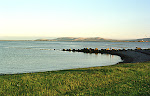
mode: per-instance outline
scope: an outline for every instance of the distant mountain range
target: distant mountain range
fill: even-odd
[[[108,41],[109,42],[114,40],[111,39],[106,39],[98,37],[92,38],[86,38],[78,37],[80,38],[70,37],[60,37],[62,38],[50,39],[38,39],[35,41],[91,41],[104,42]],[[116,41],[115,39],[114,41]]]
[[[149,41],[150,43],[150,38],[137,39],[131,40],[121,40],[107,39],[99,37],[88,38],[84,38],[80,37],[79,38],[71,37],[60,37],[62,38],[50,39],[38,39],[34,41],[83,41],[84,42],[89,41],[93,42],[91,41],[100,42],[139,42],[142,41],[140,42]]]

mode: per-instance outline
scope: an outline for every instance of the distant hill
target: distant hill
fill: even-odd
[[[83,37],[76,38],[74,37],[60,37],[62,38],[50,39],[38,39],[34,41],[80,41],[85,42],[89,41],[93,42],[91,41],[100,42],[138,42],[142,41],[145,42],[143,41],[147,42],[146,41],[150,42],[150,38],[137,39],[129,40],[121,40],[107,39],[99,37],[83,38]]]
[[[98,37],[89,38],[85,38],[79,37],[80,38],[68,37],[60,37],[62,38],[50,39],[38,39],[34,41],[84,41],[82,42],[90,41],[103,42],[107,42],[116,41],[118,40],[106,39]]]

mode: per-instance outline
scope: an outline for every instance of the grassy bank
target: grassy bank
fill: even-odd
[[[110,66],[100,67],[86,68],[67,70],[50,72],[32,73],[23,74],[11,75],[4,75],[0,76],[0,83],[1,81],[0,88],[0,96],[7,95],[37,95],[50,95],[48,96],[55,95],[67,95],[71,96],[76,95],[129,95],[142,96],[140,95],[149,96],[150,94],[150,89],[149,91],[150,85],[150,62],[146,62],[148,63],[141,63],[125,64],[121,64]]]

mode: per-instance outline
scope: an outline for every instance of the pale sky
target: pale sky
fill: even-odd
[[[20,37],[99,37],[111,39],[123,39],[146,38],[150,38],[150,0],[0,0],[0,39],[6,37]]]

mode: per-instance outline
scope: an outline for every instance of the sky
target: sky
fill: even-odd
[[[29,37],[31,38],[40,37],[95,37],[99,37],[111,39],[127,39],[146,38],[150,38],[150,0],[0,0],[0,39],[13,39]]]

